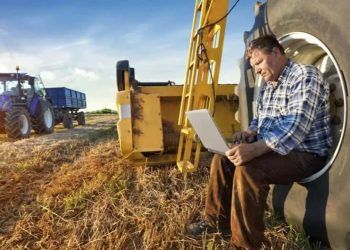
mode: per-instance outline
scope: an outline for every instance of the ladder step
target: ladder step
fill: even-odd
[[[193,68],[194,64],[194,60],[192,61],[191,61],[189,66],[188,69],[189,69]]]
[[[200,0],[197,6],[197,11],[201,11],[201,9],[203,5],[203,0]]]

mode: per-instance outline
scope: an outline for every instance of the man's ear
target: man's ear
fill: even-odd
[[[281,54],[280,50],[276,47],[275,46],[272,50],[272,53],[274,53],[274,55],[279,56],[277,55],[281,55]]]

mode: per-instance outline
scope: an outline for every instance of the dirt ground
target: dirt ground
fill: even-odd
[[[116,123],[118,118],[114,115],[87,116],[85,127],[77,126],[70,130],[57,126],[53,134],[45,135],[32,134],[29,139],[10,141],[4,136],[0,136],[0,249],[229,249],[229,238],[222,237],[220,234],[204,235],[199,239],[188,237],[184,232],[184,225],[202,217],[209,173],[208,164],[202,165],[198,171],[184,178],[174,164],[148,167],[145,163],[136,164],[128,161],[121,154],[117,138]],[[306,237],[278,220],[269,212],[266,219],[267,229],[266,235],[270,241],[273,249],[315,249],[310,246]]]
[[[116,125],[117,120],[116,115],[88,115],[86,118],[86,126],[78,126],[75,122],[73,130],[64,128],[62,124],[56,125],[54,133],[50,134],[36,134],[32,131],[30,138],[15,141],[7,138],[6,134],[0,134],[0,155],[4,155],[9,152],[14,153],[16,158],[23,158],[30,157],[34,152],[38,153],[41,151],[47,151],[60,145],[77,140],[83,140],[95,135],[102,131],[107,130]],[[1,157],[0,162],[0,166],[6,166],[9,162],[13,162],[12,157]]]
[[[26,149],[38,146],[46,146],[56,142],[60,141],[79,139],[85,138],[95,132],[103,130],[117,124],[116,123],[117,119],[116,115],[86,115],[86,125],[80,126],[74,121],[74,129],[68,129],[64,128],[62,124],[55,125],[54,133],[50,134],[45,134],[43,135],[35,134],[33,130],[30,138],[21,140],[14,141],[7,138],[6,134],[0,134],[0,149],[14,146],[17,147],[24,147]]]
[[[11,141],[4,134],[0,134],[0,235],[9,233],[12,229],[20,215],[22,208],[33,203],[45,184],[51,180],[52,173],[60,168],[62,164],[74,162],[86,149],[99,142],[101,138],[105,138],[107,133],[115,133],[111,136],[116,138],[116,132],[115,128],[117,119],[116,115],[86,115],[86,126],[79,126],[75,123],[73,129],[67,129],[60,125],[55,126],[55,131],[51,134],[38,135],[33,132],[29,138],[15,141]]]

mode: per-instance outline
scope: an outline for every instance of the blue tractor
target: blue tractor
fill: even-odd
[[[9,138],[14,139],[29,138],[32,128],[37,134],[52,133],[54,129],[54,114],[51,101],[48,96],[40,77],[33,76],[23,73],[18,73],[18,67],[17,69],[17,73],[0,73],[0,133],[6,133]]]

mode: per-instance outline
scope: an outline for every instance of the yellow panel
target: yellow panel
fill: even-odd
[[[133,119],[133,134],[134,150],[141,152],[160,152],[164,150],[163,143],[163,135],[161,118],[160,103],[160,96],[153,94],[149,94],[135,93],[133,97],[132,113]]]
[[[130,104],[130,99],[131,91],[129,90],[125,90],[127,91],[123,91],[117,92],[116,97],[116,102],[118,108],[118,105],[123,104]]]
[[[121,152],[123,156],[130,154],[133,150],[132,131],[131,108],[130,99],[131,101],[130,95],[130,91],[119,91],[121,92],[117,92],[117,103],[116,101],[117,110],[119,115],[119,119],[117,123],[118,136],[120,145]]]
[[[183,85],[176,85],[172,86],[144,86],[140,87],[140,91],[143,93],[156,94],[159,96],[164,96],[168,97],[172,96],[181,97],[182,95],[182,91]]]
[[[124,120],[119,120],[117,123],[118,136],[122,155],[126,155],[133,151],[133,147],[132,138],[131,123],[131,119],[122,119]]]

